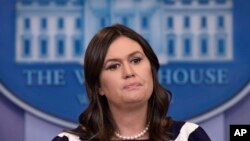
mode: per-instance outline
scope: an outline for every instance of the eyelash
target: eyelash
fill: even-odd
[[[113,65],[109,65],[107,68],[107,70],[114,70],[118,68],[119,66],[119,64],[111,64]]]
[[[139,64],[141,62],[142,58],[138,57],[135,58],[131,60],[133,61],[130,61],[134,64]]]
[[[121,65],[118,63],[113,64],[110,65],[105,69],[110,70],[115,70]],[[130,62],[135,65],[140,63],[142,60],[142,58],[140,57],[135,57],[137,58],[133,58]]]

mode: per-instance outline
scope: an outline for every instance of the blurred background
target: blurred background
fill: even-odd
[[[0,114],[0,141],[41,141],[50,140],[64,129],[76,127],[78,116],[84,109],[88,103],[86,96],[82,67],[85,50],[92,36],[102,28],[117,23],[123,24],[133,29],[142,35],[151,45],[158,57],[161,65],[159,72],[159,79],[162,85],[170,90],[173,94],[169,112],[170,116],[177,120],[187,120],[200,124],[206,131],[213,141],[228,141],[230,124],[250,124],[250,115],[249,111],[250,103],[250,66],[249,62],[250,44],[248,37],[250,21],[248,14],[250,12],[249,1],[241,0],[109,0],[10,0],[6,1],[0,0]]]

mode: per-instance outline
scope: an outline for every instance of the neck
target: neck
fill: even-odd
[[[141,105],[136,107],[130,108],[122,108],[124,109],[113,107],[115,106],[109,106],[113,108],[110,108],[113,118],[114,119],[118,129],[116,129],[121,135],[128,136],[134,136],[134,135],[139,133],[144,130],[147,125],[147,110],[148,106],[146,103],[145,105]]]

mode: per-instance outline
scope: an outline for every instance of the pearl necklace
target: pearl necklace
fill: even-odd
[[[141,137],[147,132],[149,128],[150,122],[149,122],[143,131],[142,131],[136,135],[132,136],[124,136],[117,132],[115,132],[116,137],[117,137],[123,140],[134,140]]]

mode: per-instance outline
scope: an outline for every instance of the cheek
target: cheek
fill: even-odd
[[[152,73],[151,66],[149,65],[146,72],[145,77],[146,77],[149,89],[149,91],[153,91],[153,77]]]
[[[150,65],[145,65],[142,69],[141,67],[138,74],[142,80],[146,83],[149,90],[153,88],[150,87],[153,87],[153,80],[152,73]]]
[[[148,82],[152,81],[152,75],[150,70],[145,71],[147,70],[145,69],[144,68],[144,72],[140,73],[141,77],[142,78],[146,81]]]
[[[147,84],[148,82],[147,86],[148,84],[148,89],[147,89],[149,97],[150,96],[151,96],[153,92],[153,78],[151,70],[151,68],[147,75],[148,76],[147,79]]]
[[[101,89],[104,93],[105,94],[109,94],[110,90],[114,89],[114,88],[118,87],[117,84],[117,80],[115,76],[116,75],[112,75],[104,74],[104,75],[100,77]]]
[[[148,83],[150,89],[153,89],[153,78],[151,70],[150,70],[147,75],[147,79]]]
[[[142,70],[145,72],[142,72],[142,77],[143,77],[150,83],[152,83],[153,79],[152,76],[152,72],[150,64],[146,65]]]

